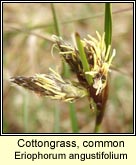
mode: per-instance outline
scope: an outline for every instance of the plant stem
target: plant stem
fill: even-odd
[[[54,24],[56,32],[56,35],[60,36],[60,30],[57,17],[54,5],[55,4],[51,3],[51,7],[53,16]]]
[[[106,51],[108,47],[110,44],[111,46],[112,34],[112,19],[111,4],[109,3],[105,3],[105,24],[104,25],[105,37]]]
[[[94,133],[98,133],[100,128],[100,127],[101,126],[96,124],[94,129]]]
[[[53,16],[54,23],[56,34],[57,36],[61,36],[60,28],[59,23],[56,12],[55,8],[53,3],[51,3],[51,8]],[[70,75],[69,70],[67,65],[63,60],[62,62],[62,76],[66,78],[68,78]]]
[[[106,51],[107,49],[110,44],[111,46],[112,34],[112,20],[111,5],[110,3],[105,3],[105,20],[104,27],[105,33],[105,37]],[[105,109],[106,104],[108,96],[108,82],[107,80],[107,84],[103,92],[100,97],[102,105],[101,103],[100,107],[98,103],[97,108],[96,120],[94,132],[97,133],[99,132],[99,129],[104,115]]]
[[[74,103],[69,103],[70,115],[72,127],[72,131],[74,132],[78,132],[78,128],[77,124],[76,113]],[[55,29],[56,31],[56,35],[61,36],[60,29],[58,21],[57,16],[54,5],[55,4],[51,3],[51,7],[53,16]],[[59,132],[60,130],[60,125],[59,127],[60,119],[60,111],[56,102],[55,113],[55,126],[54,130],[55,132]],[[61,75],[65,78],[69,78],[70,76],[70,72],[67,64],[63,61],[62,62],[62,71]]]
[[[70,115],[71,119],[72,131],[74,133],[78,133],[79,131],[78,125],[77,122],[78,124],[75,110],[75,104],[73,103],[69,103]]]

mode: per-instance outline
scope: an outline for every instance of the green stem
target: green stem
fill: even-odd
[[[78,129],[76,117],[76,113],[74,104],[72,103],[73,104],[69,104],[70,112],[71,124],[72,122],[72,128],[73,132],[78,132]],[[55,4],[51,3],[51,7],[53,16],[55,29],[56,31],[56,35],[61,36],[59,25],[58,21],[57,16],[54,5]],[[60,111],[58,107],[56,107],[55,110],[55,126],[54,130],[55,132],[59,132],[60,130],[59,126],[60,120]],[[70,76],[70,72],[67,64],[63,61],[62,62],[62,73],[61,75],[66,78],[69,78]]]
[[[51,7],[53,16],[54,24],[56,32],[56,35],[60,36],[60,30],[57,17],[54,5],[55,4],[51,3]]]
[[[111,46],[112,36],[112,19],[111,4],[109,3],[105,3],[105,20],[104,27],[105,33],[105,37],[106,51],[108,47],[110,44]],[[94,132],[97,133],[99,132],[99,129],[104,115],[106,102],[108,97],[108,83],[103,92],[103,95],[100,97],[102,97],[102,101],[103,105],[99,107],[97,107],[96,120],[96,122]]]
[[[100,129],[100,125],[95,124],[97,125],[95,125],[94,133],[98,133]]]
[[[75,110],[75,104],[73,103],[69,103],[70,115],[71,119],[72,131],[74,133],[78,133],[79,131],[78,125],[77,122],[78,124]]]
[[[59,106],[57,102],[55,102],[54,111],[55,124],[54,125],[54,131],[55,133],[59,133],[60,131],[60,110]],[[57,37],[58,36],[62,35],[60,34],[60,30],[58,21],[56,11],[53,3],[51,3],[51,8],[53,17],[54,25]]]
[[[109,3],[105,3],[105,22],[104,26],[105,36],[106,49],[107,51],[108,46],[111,45],[112,37],[112,19],[111,4]]]
[[[52,2],[51,4],[51,8],[53,16],[54,23],[56,34],[57,36],[61,36],[60,28],[58,18],[57,20],[57,16],[54,4]],[[63,60],[62,62],[62,76],[66,78],[69,78],[70,75],[68,66],[67,65]]]

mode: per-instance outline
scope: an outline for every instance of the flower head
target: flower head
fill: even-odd
[[[55,99],[66,101],[73,101],[79,98],[81,98],[88,95],[89,97],[93,97],[94,101],[99,103],[99,101],[98,97],[94,97],[98,95],[103,93],[102,92],[105,88],[107,84],[108,74],[110,70],[110,66],[113,59],[115,55],[115,51],[114,49],[111,55],[111,48],[110,44],[106,52],[105,38],[105,34],[104,33],[101,37],[98,32],[96,32],[98,39],[96,39],[88,34],[88,39],[85,39],[81,40],[85,54],[85,57],[88,65],[89,71],[85,71],[83,65],[79,50],[74,46],[64,41],[61,37],[53,36],[54,41],[55,43],[58,47],[60,52],[59,53],[63,58],[69,65],[71,69],[77,76],[79,82],[73,83],[75,82],[70,81],[68,82],[63,80],[63,78],[56,72],[52,69],[50,67],[50,73],[48,74],[35,74],[34,76],[30,77],[26,77],[20,76],[16,77],[12,77],[11,81],[23,87],[33,91],[43,96],[46,96]],[[93,81],[90,85],[88,81],[86,75],[90,75]],[[93,94],[91,93],[93,90]]]
[[[100,94],[105,87],[107,83],[108,75],[108,73],[110,70],[111,63],[115,55],[115,48],[111,54],[111,46],[109,45],[107,50],[106,51],[105,38],[105,32],[102,36],[97,32],[96,32],[98,39],[96,39],[93,37],[89,35],[88,34],[88,39],[81,40],[83,45],[86,56],[86,58],[90,67],[90,70],[86,72],[85,73],[82,64],[82,62],[80,58],[78,49],[70,44],[65,42],[63,39],[56,36],[53,36],[54,40],[57,44],[60,50],[60,54],[69,65],[74,72],[75,72],[80,83],[87,88],[88,88],[89,85],[86,79],[86,74],[92,75],[93,81],[92,85],[95,90],[96,88],[96,95]]]
[[[64,81],[60,75],[52,69],[50,67],[50,73],[48,74],[35,74],[34,76],[30,77],[21,77],[23,76],[13,77],[12,76],[11,81],[23,87],[33,91],[41,95],[42,96],[46,96],[52,99],[67,101],[74,101],[87,95],[87,93],[86,89],[79,84],[77,83],[72,82],[68,82]]]
[[[89,40],[85,39],[83,42],[85,45],[85,47],[89,47],[86,45],[89,45],[90,50],[93,56],[93,67],[90,68],[90,71],[89,71],[84,74],[88,74],[92,76],[94,80],[93,86],[96,90],[96,95],[100,93],[105,87],[107,83],[108,73],[110,70],[111,63],[115,55],[115,48],[112,53],[111,55],[111,46],[109,45],[107,50],[106,52],[105,37],[105,32],[102,36],[102,38],[98,32],[96,32],[98,39],[98,40],[89,35],[88,34]]]

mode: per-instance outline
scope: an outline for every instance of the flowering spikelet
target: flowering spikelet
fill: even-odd
[[[111,50],[111,48],[110,44],[106,52],[105,38],[105,34],[102,35],[102,38],[98,32],[96,32],[98,39],[98,40],[89,35],[88,34],[88,39],[81,40],[83,45],[87,60],[90,67],[90,71],[86,72],[84,72],[81,60],[79,55],[79,51],[74,47],[70,44],[66,43],[61,37],[53,36],[54,41],[56,42],[60,50],[60,55],[63,56],[64,60],[68,63],[72,70],[73,71],[75,72],[79,81],[83,86],[87,88],[90,86],[87,81],[86,78],[85,74],[88,74],[92,76],[93,80],[92,86],[95,90],[96,88],[96,95],[101,94],[103,89],[106,87],[108,77],[108,73],[110,70],[110,66],[114,56],[115,56],[115,50],[113,50],[112,54],[110,54]]]
[[[90,47],[90,50],[93,56],[93,65],[90,69],[90,71],[85,73],[86,74],[88,74],[92,76],[94,80],[93,87],[98,90],[96,90],[96,95],[97,95],[102,92],[102,91],[106,86],[108,77],[108,73],[110,70],[110,66],[114,56],[115,56],[115,48],[113,51],[111,55],[110,54],[111,46],[109,45],[107,50],[106,52],[105,38],[105,34],[101,37],[99,33],[97,31],[96,33],[98,37],[98,40],[89,35],[87,36],[91,39],[90,40],[86,40],[86,38],[83,42],[84,45],[85,43],[85,47],[89,50]],[[89,45],[89,48],[88,47]]]
[[[87,92],[85,88],[81,86],[77,83],[67,82],[64,81],[61,76],[52,69],[50,67],[50,74],[36,74],[35,76],[31,77],[19,77],[21,76],[11,78],[11,81],[23,87],[33,91],[41,95],[42,96],[46,96],[52,98],[50,99],[54,99],[66,101],[75,101],[75,100],[86,96],[87,94]]]

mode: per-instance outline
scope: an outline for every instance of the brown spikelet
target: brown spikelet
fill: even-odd
[[[41,95],[42,96],[46,96],[52,98],[50,99],[54,99],[66,101],[74,101],[80,98],[84,97],[88,95],[86,88],[82,87],[79,83],[73,82],[68,82],[64,81],[60,75],[52,69],[50,67],[50,72],[52,73],[46,74],[37,74],[32,77],[21,77],[23,76],[13,77],[11,78],[11,82],[12,82],[27,89],[34,91],[36,93]]]

